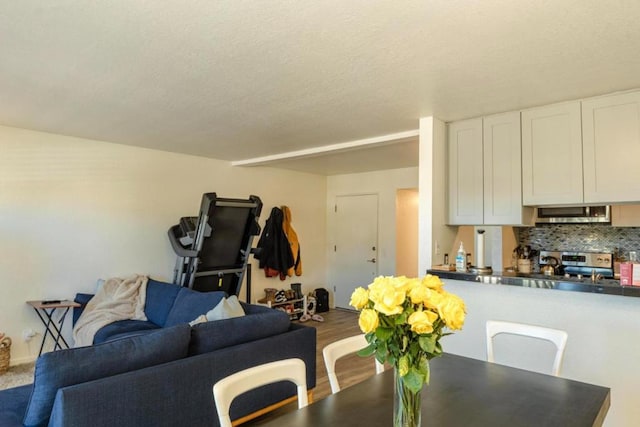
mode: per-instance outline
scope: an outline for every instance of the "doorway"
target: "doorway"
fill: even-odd
[[[412,188],[410,189],[397,189],[396,194],[396,263],[395,274],[398,276],[419,277],[418,266],[418,223],[419,193],[417,189]]]
[[[334,303],[336,307],[352,309],[349,304],[352,293],[358,287],[365,287],[372,282],[377,275],[378,227],[378,194],[373,194],[336,196],[334,213],[335,217],[335,231],[332,255],[332,262],[334,274]]]

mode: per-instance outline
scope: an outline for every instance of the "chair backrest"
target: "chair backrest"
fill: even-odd
[[[259,365],[233,374],[217,382],[213,387],[213,394],[221,427],[232,427],[229,413],[231,404],[235,397],[258,387],[281,381],[291,381],[297,385],[298,408],[302,408],[308,405],[306,374],[306,365],[302,359],[293,358]]]
[[[368,346],[364,333],[362,334],[339,340],[330,344],[323,348],[323,357],[329,380],[332,392],[333,393],[337,393],[340,389],[339,383],[335,371],[335,365],[337,360],[346,355],[354,353]],[[384,365],[375,360],[376,370],[377,374],[384,371]]]
[[[530,337],[550,341],[556,346],[556,353],[552,368],[552,374],[558,377],[562,363],[568,335],[565,331],[540,326],[510,322],[489,320],[486,324],[487,358],[488,362],[494,362],[493,338],[497,335],[504,333]]]

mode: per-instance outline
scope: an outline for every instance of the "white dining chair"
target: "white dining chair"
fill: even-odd
[[[364,348],[368,345],[364,334],[353,336],[339,340],[328,345],[323,348],[323,357],[329,380],[332,393],[337,393],[340,389],[339,383],[335,371],[336,361],[342,357],[356,352]],[[376,360],[375,359],[376,375],[384,371],[384,365]]]
[[[302,408],[308,405],[306,374],[306,365],[302,359],[294,358],[267,363],[243,370],[222,379],[213,386],[214,399],[221,427],[231,427],[232,425],[229,413],[232,401],[238,396],[246,392],[261,386],[281,381],[291,381],[297,385],[298,408]]]
[[[559,376],[561,366],[568,337],[566,331],[534,325],[502,321],[489,320],[486,324],[487,356],[488,362],[495,362],[494,356],[493,341],[494,337],[499,334],[509,334],[530,337],[544,340],[552,342],[556,348],[556,352],[551,372],[555,376]]]

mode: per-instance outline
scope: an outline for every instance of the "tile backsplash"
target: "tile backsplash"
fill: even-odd
[[[588,224],[581,225],[573,224],[551,224],[547,225],[540,225],[531,228],[517,227],[514,231],[519,244],[528,245],[535,249],[556,250],[599,252],[617,252],[626,257],[629,251],[640,251],[640,227],[613,227],[608,225]]]

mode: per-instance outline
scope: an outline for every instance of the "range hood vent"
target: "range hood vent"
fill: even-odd
[[[611,208],[607,205],[600,205],[598,206],[574,206],[552,207],[540,207],[536,208],[536,224],[581,224],[590,223],[611,224]]]

